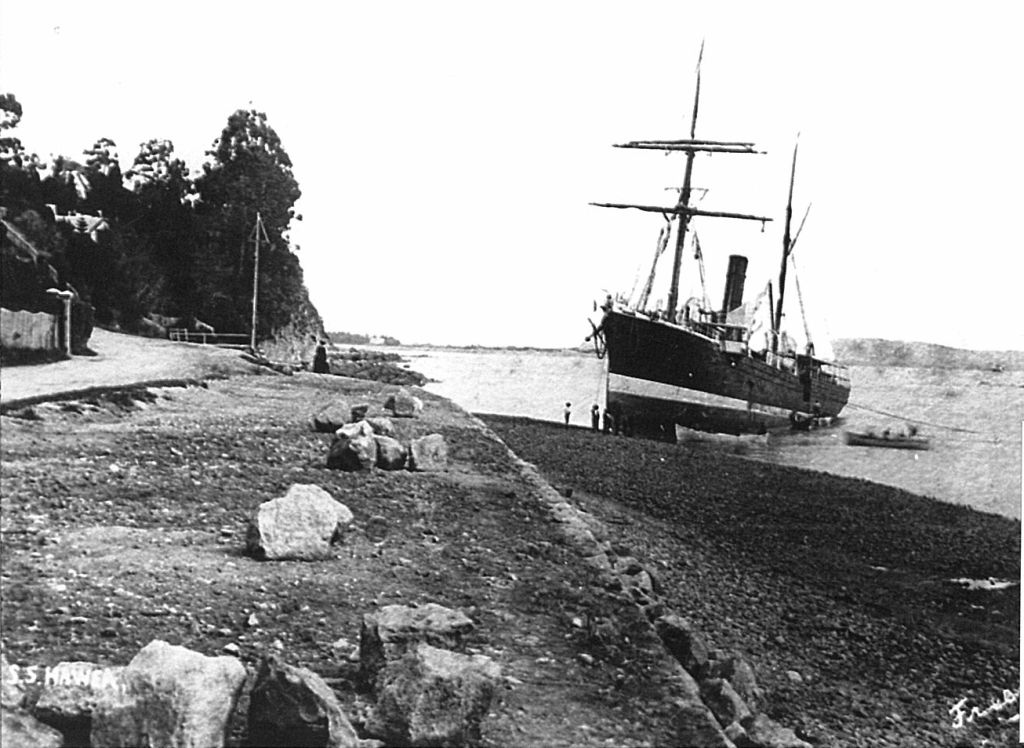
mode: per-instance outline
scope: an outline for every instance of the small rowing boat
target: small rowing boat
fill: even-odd
[[[930,450],[930,440],[926,437],[918,435],[893,434],[886,431],[879,436],[872,432],[863,432],[845,431],[844,435],[846,444],[852,446],[878,447],[899,449]]]

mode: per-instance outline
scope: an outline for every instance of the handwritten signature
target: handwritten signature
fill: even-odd
[[[1001,700],[997,700],[985,709],[981,709],[977,706],[972,707],[969,712],[965,708],[967,701],[966,697],[956,702],[948,712],[953,718],[952,728],[961,729],[967,724],[971,724],[977,719],[982,719],[1004,711],[1019,703],[1020,689],[1014,690],[1003,689]],[[1020,717],[1019,712],[1007,718],[1005,722],[1012,723],[1019,722]]]

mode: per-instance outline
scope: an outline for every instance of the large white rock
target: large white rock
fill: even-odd
[[[246,676],[244,667],[237,658],[228,656],[212,657],[155,639],[141,650],[123,670],[123,688],[107,690],[95,706],[92,725],[91,744],[94,748],[145,746],[165,746],[169,748],[204,748],[224,745],[229,719],[238,698]]]
[[[333,748],[356,748],[361,743],[331,688],[316,674],[307,669],[288,665],[272,655],[261,662],[250,697],[248,724],[250,745],[274,745],[329,746]]]
[[[425,471],[434,472],[447,470],[448,464],[448,456],[447,445],[442,434],[431,434],[411,441],[410,447],[409,468],[416,471]]]
[[[363,683],[368,686],[374,686],[378,674],[388,661],[398,659],[411,647],[419,643],[426,643],[439,647],[458,650],[462,648],[464,636],[473,629],[473,623],[464,613],[433,603],[415,607],[396,605],[385,606],[375,613],[364,614],[360,635],[360,666]]]
[[[352,512],[320,487],[309,484],[293,484],[284,497],[271,500],[259,505],[250,520],[247,539],[247,551],[258,558],[270,560],[296,559],[304,560],[329,558],[331,544],[341,538],[345,528],[353,519]]]
[[[389,744],[415,746],[458,746],[477,744],[481,736],[481,722],[487,714],[501,675],[499,667],[490,658],[480,655],[472,656],[456,653],[421,643],[408,650],[402,658],[388,663],[381,675],[377,703],[368,724],[368,731],[384,739]]]

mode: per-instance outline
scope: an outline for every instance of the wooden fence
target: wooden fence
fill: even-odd
[[[249,350],[250,335],[237,333],[214,333],[190,331],[184,328],[169,328],[168,335],[171,341],[196,343],[208,345],[214,345],[219,347]]]
[[[48,351],[62,351],[60,319],[58,316],[41,312],[15,311],[0,307],[0,346],[9,349]]]

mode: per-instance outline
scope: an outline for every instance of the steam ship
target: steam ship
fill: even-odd
[[[608,297],[603,307],[603,318],[592,334],[599,355],[607,355],[606,410],[629,433],[674,441],[676,426],[726,433],[764,433],[772,429],[827,423],[839,415],[849,399],[850,385],[847,368],[815,355],[810,337],[800,353],[790,337],[781,330],[787,271],[797,236],[791,236],[793,186],[797,151],[794,147],[778,286],[766,286],[770,330],[759,348],[753,341],[755,309],[742,301],[748,260],[740,255],[730,255],[721,308],[711,309],[706,296],[679,303],[680,270],[691,220],[705,217],[767,222],[769,217],[695,208],[691,203],[694,156],[707,153],[756,154],[753,143],[704,140],[695,137],[700,91],[700,66],[698,62],[690,138],[681,140],[632,141],[615,147],[684,153],[687,162],[677,204],[668,207],[613,203],[591,203],[601,207],[634,209],[662,214],[669,223],[663,228],[651,273],[636,302]],[[658,258],[668,246],[671,222],[677,226],[672,275],[666,308],[648,309]],[[703,281],[703,262],[699,242],[694,239]]]

